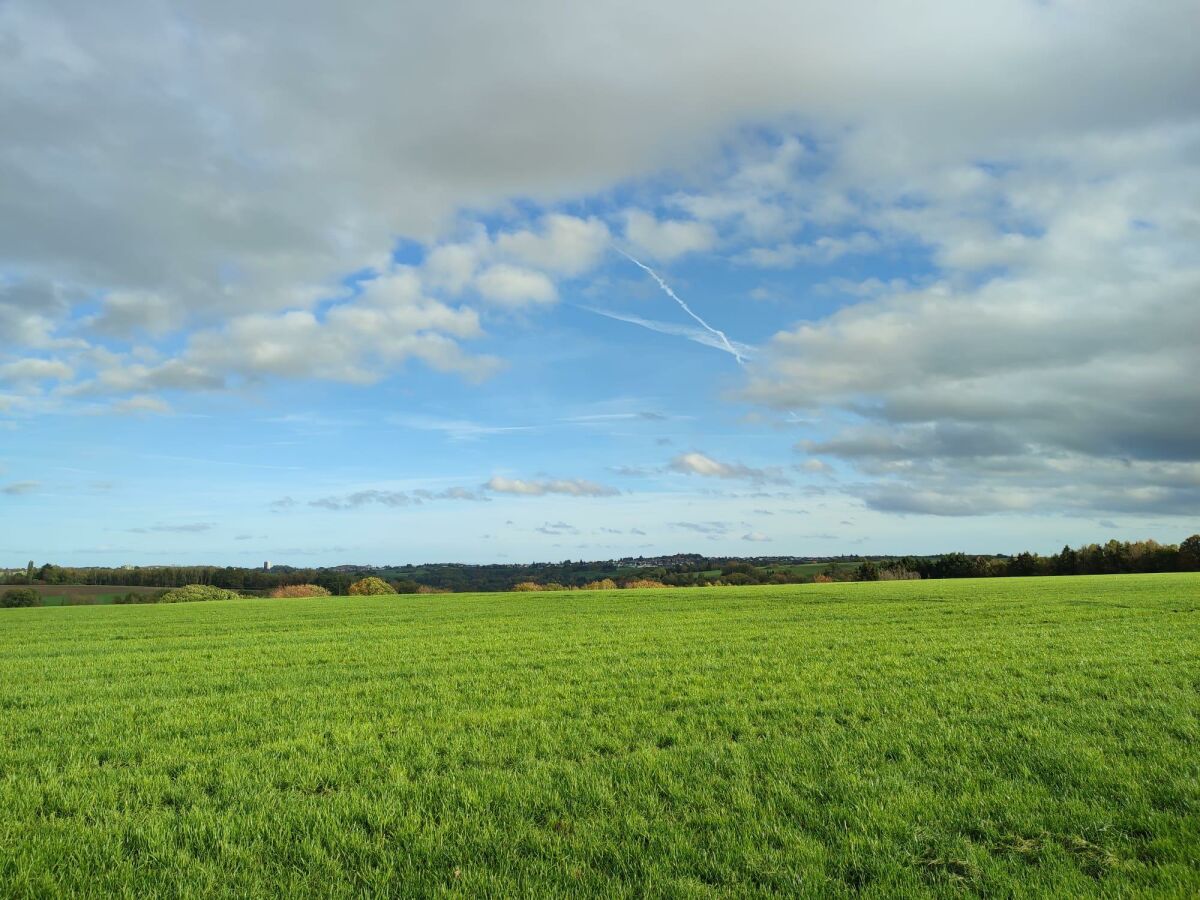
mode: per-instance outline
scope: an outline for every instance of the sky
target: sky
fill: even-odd
[[[679,552],[737,555],[1047,551],[1111,537],[1175,542],[1200,529],[1200,63],[1194,44],[1200,10],[1192,0],[885,2],[397,2],[0,0],[0,563],[310,565],[591,559]]]

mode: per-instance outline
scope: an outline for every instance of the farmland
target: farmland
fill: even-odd
[[[42,606],[107,605],[122,597],[132,594],[149,598],[162,592],[158,589],[141,587],[118,587],[99,585],[33,585],[28,587],[39,594]]]
[[[0,896],[453,894],[608,896],[1050,894],[1197,895],[1200,881],[1200,575],[1181,574],[840,584],[682,590],[248,600],[198,604],[0,610]]]

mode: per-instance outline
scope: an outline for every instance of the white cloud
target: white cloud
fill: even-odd
[[[754,482],[769,482],[782,483],[787,481],[777,468],[755,468],[738,463],[722,462],[699,452],[687,452],[674,457],[669,464],[670,469],[677,472],[711,478],[748,480]]]
[[[713,226],[705,222],[689,220],[660,220],[651,214],[641,210],[631,209],[624,212],[624,238],[637,252],[660,261],[668,262],[686,254],[709,250],[717,244],[717,232]]]
[[[595,267],[607,250],[611,240],[608,225],[594,217],[586,219],[556,213],[542,216],[538,231],[524,230],[499,234],[495,241],[496,250],[503,255],[509,256],[526,265],[568,276],[577,276]]]
[[[1195,252],[1198,231],[1194,210],[1200,203],[1200,129],[1172,127],[1126,140],[1064,139],[1055,156],[1019,154],[1006,166],[932,172],[909,184],[903,196],[888,188],[869,200],[862,214],[883,232],[928,246],[942,270],[936,280],[923,286],[873,283],[860,302],[776,335],[743,395],[781,409],[824,408],[851,414],[863,423],[805,449],[845,461],[873,479],[859,493],[879,510],[954,514],[1025,510],[1183,512],[1196,503],[1196,486],[1174,479],[1165,464],[1200,461],[1200,400],[1193,391],[1200,369],[1192,335],[1200,333],[1200,261]],[[1063,490],[1045,468],[1048,459],[1070,469],[1079,495]],[[1123,459],[1124,488],[1111,482],[1105,464]]]
[[[548,304],[557,301],[557,291],[552,281],[543,273],[505,263],[499,263],[489,267],[477,276],[474,282],[475,288],[484,299],[504,308],[517,309],[529,305]]]
[[[790,268],[802,262],[830,263],[848,254],[866,254],[878,248],[879,242],[875,237],[864,232],[856,232],[844,237],[822,236],[807,244],[785,243],[772,247],[754,247],[739,255],[736,261],[762,268]]]
[[[315,378],[368,385],[396,370],[410,359],[418,359],[436,370],[455,373],[472,380],[488,376],[499,362],[491,357],[468,355],[457,342],[483,335],[476,311],[466,307],[453,307],[424,296],[418,276],[408,267],[397,267],[367,282],[358,298],[331,306],[325,311],[292,310],[277,314],[253,313],[230,318],[223,327],[195,332],[177,357],[149,365],[117,357],[109,358],[95,377],[72,388],[70,394],[152,393],[163,390],[215,390],[268,378],[303,379]]]
[[[73,377],[74,371],[69,365],[57,360],[34,358],[27,358],[4,364],[0,364],[0,382],[26,382],[52,380],[64,381]]]

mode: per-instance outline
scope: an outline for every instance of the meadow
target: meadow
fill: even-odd
[[[138,595],[150,596],[161,593],[161,589],[140,587],[119,587],[100,585],[14,585],[0,588],[0,593],[7,589],[18,588],[33,589],[39,593],[42,606],[94,605],[110,605],[131,593]]]
[[[0,610],[0,896],[679,896],[1195,896],[1200,893],[1200,576],[1192,574],[900,582],[646,591],[363,597]]]

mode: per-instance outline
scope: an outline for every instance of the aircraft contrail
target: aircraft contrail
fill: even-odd
[[[710,333],[719,339],[726,350],[733,355],[739,365],[745,367],[745,361],[723,331],[712,327],[698,315],[678,296],[658,273],[619,247],[614,247],[618,252],[640,268],[653,278],[664,292],[670,297],[692,318]]]

